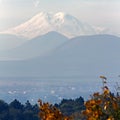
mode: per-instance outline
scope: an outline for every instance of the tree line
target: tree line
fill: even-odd
[[[40,115],[39,117],[40,108],[39,104],[36,104],[32,105],[28,100],[25,104],[23,104],[19,101],[16,99],[14,100],[10,103],[9,104],[4,101],[5,100],[0,100],[0,120],[41,120]],[[62,102],[58,103],[55,103],[53,106],[60,110],[64,115],[69,116],[79,111],[79,112],[85,109],[84,103],[84,99],[81,97],[74,99],[64,99],[60,101]],[[37,103],[37,101],[35,102]]]

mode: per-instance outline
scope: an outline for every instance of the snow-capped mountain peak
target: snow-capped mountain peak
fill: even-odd
[[[64,22],[65,14],[66,13],[58,12],[60,13],[56,13],[54,16],[54,20],[59,20],[63,23]]]
[[[75,37],[81,35],[87,35],[94,34],[96,33],[94,28],[91,26],[87,24],[80,21],[76,18],[71,15],[62,12],[54,13],[56,14],[49,12],[50,13],[41,12],[39,13],[31,18],[31,19],[20,25],[14,28],[8,29],[10,30],[5,31],[6,33],[10,33],[18,35],[29,38],[30,39],[47,33],[51,31],[55,31],[60,33],[70,38]]]

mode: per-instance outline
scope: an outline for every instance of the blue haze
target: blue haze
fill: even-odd
[[[74,78],[76,77],[56,78],[49,78],[31,77],[11,77],[5,78],[7,77],[0,78],[0,98],[4,100],[9,103],[15,99],[17,99],[23,103],[25,103],[28,99],[31,103],[36,104],[39,98],[43,100],[45,102],[55,103],[59,103],[63,98],[68,99],[73,99],[77,98],[81,96],[86,100],[89,99],[91,94],[96,91],[101,92],[102,83],[99,77],[87,76],[79,77]],[[112,85],[111,89],[113,87]],[[110,85],[111,87],[111,84]]]

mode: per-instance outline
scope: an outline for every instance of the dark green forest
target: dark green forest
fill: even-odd
[[[14,100],[10,103],[9,104],[4,101],[5,100],[0,100],[0,120],[40,120],[39,115],[40,109],[39,111],[39,106],[36,100],[36,104],[32,105],[28,100],[25,104],[23,104],[19,101],[16,99]],[[80,112],[81,111],[85,109],[84,103],[84,99],[81,97],[74,99],[64,99],[59,103],[60,104],[56,103],[53,105],[60,110],[63,114],[69,116],[73,114],[74,113]]]

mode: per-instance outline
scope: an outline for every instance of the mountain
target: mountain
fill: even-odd
[[[119,54],[120,48],[120,38],[115,36],[107,35],[95,35],[91,36],[81,36],[70,40],[66,42],[59,47],[54,50],[50,55],[41,57],[37,57],[33,59],[22,61],[12,61],[0,62],[0,76],[32,76],[51,77],[63,77],[67,76],[71,77],[92,75],[96,76],[103,75],[108,75],[112,74],[119,75],[120,67],[120,58]]]
[[[24,43],[27,39],[23,38],[19,36],[7,34],[0,34],[0,51],[9,50],[18,46]]]
[[[53,32],[50,32],[44,35],[40,36],[37,37],[30,40],[29,40],[23,44],[11,50],[7,51],[1,52],[0,56],[3,60],[4,57],[4,60],[22,60],[31,58],[39,56],[44,56],[49,53],[54,49],[63,44],[63,43],[68,41],[68,38],[56,32],[52,31]]]
[[[95,34],[96,32],[96,31],[93,27],[86,23],[84,23],[80,21],[76,18],[71,15],[63,13],[64,12],[59,12],[55,14],[51,13],[47,13],[41,12],[40,13],[31,18],[31,19],[20,25],[10,29],[6,31],[3,32],[7,33],[16,34],[22,36],[23,36],[30,39],[47,33],[51,31],[55,31],[60,33],[70,38],[73,37],[81,35],[86,35]]]

